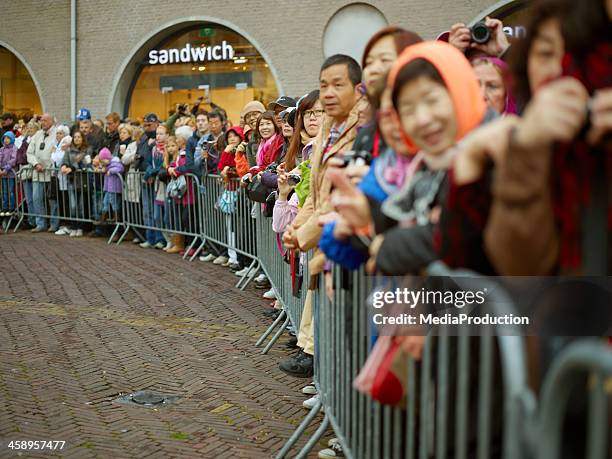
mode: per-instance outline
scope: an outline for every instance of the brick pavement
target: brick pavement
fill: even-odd
[[[266,304],[255,288],[242,292],[233,288],[237,278],[224,268],[195,261],[191,263],[156,250],[144,250],[130,243],[110,247],[101,239],[71,238],[21,232],[0,236],[0,441],[0,457],[17,457],[6,448],[6,440],[66,440],[66,448],[60,453],[26,453],[24,457],[130,458],[135,457],[272,458],[307,412],[300,406],[305,397],[298,391],[306,381],[288,377],[278,370],[277,362],[288,354],[278,345],[265,357],[252,345],[270,322],[261,315]],[[148,389],[181,396],[178,402],[155,410],[112,403],[118,395]]]

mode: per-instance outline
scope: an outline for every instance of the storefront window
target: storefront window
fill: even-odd
[[[203,24],[173,36],[157,47],[148,51],[128,100],[128,116],[132,118],[142,118],[147,112],[154,112],[164,119],[180,103],[193,104],[199,96],[207,96],[210,101],[224,109],[233,124],[238,124],[241,108],[251,100],[259,100],[266,104],[279,96],[273,76],[264,59],[253,45],[243,37],[232,30],[216,24]],[[202,105],[207,110],[211,110],[210,105]]]
[[[40,114],[42,110],[39,96],[35,85],[28,71],[20,60],[10,51],[0,45],[0,113],[10,112],[16,114],[19,118],[26,117],[30,117],[34,114]]]

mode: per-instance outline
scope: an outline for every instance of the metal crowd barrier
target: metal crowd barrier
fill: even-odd
[[[527,384],[527,366],[524,339],[518,336],[468,336],[464,330],[456,337],[442,333],[425,337],[422,357],[418,362],[407,356],[405,408],[384,406],[353,388],[353,382],[370,354],[374,332],[368,310],[364,305],[375,280],[359,272],[350,273],[335,267],[333,301],[328,300],[322,284],[312,299],[315,324],[315,381],[320,399],[276,457],[284,458],[322,408],[324,419],[296,457],[303,459],[331,425],[346,458],[421,458],[466,457],[516,459],[525,457],[558,459],[562,452],[562,429],[571,392],[585,380],[588,399],[585,450],[582,456],[594,459],[608,457],[612,451],[610,422],[612,382],[612,352],[608,346],[589,340],[579,340],[558,355],[544,381],[539,401]],[[225,213],[220,210],[219,199],[226,189],[218,176],[187,177],[193,200],[182,205],[164,198],[163,213],[156,212],[154,200],[163,196],[154,183],[145,183],[141,173],[127,172],[122,182],[121,207],[115,211],[116,226],[113,235],[122,227],[121,241],[130,229],[152,230],[192,236],[191,248],[200,240],[199,250],[207,242],[233,250],[251,260],[250,271],[238,284],[244,288],[260,269],[269,279],[284,310],[257,343],[258,347],[281,324],[263,352],[267,352],[290,323],[298,330],[308,281],[308,273],[304,261],[304,280],[299,296],[293,295],[289,265],[283,260],[282,245],[271,227],[271,218],[263,217],[260,204],[250,202],[241,188],[235,187],[236,199],[234,211]],[[27,169],[16,175],[14,183],[2,176],[0,191],[0,204],[4,201],[14,187],[17,229],[25,218],[69,222],[71,226],[98,221],[101,215],[104,196],[102,174],[89,171],[77,171],[63,181],[57,170],[48,170],[49,182],[38,182],[28,179]],[[507,308],[499,313],[513,313],[511,297],[496,285],[492,304]],[[429,266],[429,276],[474,275],[448,270],[440,263]]]
[[[459,330],[459,336],[449,336],[443,332],[427,336],[420,362],[408,356],[406,364],[406,401],[404,409],[381,404],[354,389],[353,382],[370,353],[373,333],[368,309],[365,305],[368,293],[372,290],[374,279],[359,272],[348,273],[336,267],[334,271],[334,298],[329,301],[322,281],[314,302],[315,338],[315,382],[320,399],[277,455],[277,459],[286,457],[316,415],[323,409],[324,417],[318,428],[294,458],[305,458],[331,425],[346,458],[442,458],[449,457],[486,459],[492,457],[508,459],[536,458],[560,459],[562,450],[562,427],[570,393],[581,381],[588,380],[588,432],[585,451],[579,457],[610,458],[612,434],[610,419],[612,403],[612,349],[605,345],[584,340],[570,346],[558,356],[544,383],[540,405],[527,382],[527,357],[524,338],[519,336],[493,336],[491,332],[476,336],[468,336],[465,327]],[[489,289],[491,306],[497,314],[513,314],[515,310],[509,294],[498,285]],[[438,262],[428,268],[431,276],[473,276],[473,273],[448,270]]]
[[[16,210],[17,223],[14,229],[15,232],[26,218],[37,227],[58,229],[62,226],[69,226],[77,230],[83,230],[83,224],[94,224],[102,218],[104,203],[104,173],[84,169],[76,170],[69,174],[63,174],[59,168],[49,168],[42,172],[38,172],[27,166],[19,171],[16,176],[16,194],[22,197]],[[107,223],[121,224],[121,193],[113,193],[109,196],[107,204],[110,210],[107,214]],[[121,175],[114,174],[121,181]]]
[[[308,284],[307,254],[294,253],[297,258],[294,263],[301,263],[303,268],[302,285],[299,291],[294,292],[290,266],[284,259],[290,260],[292,253],[286,253],[283,249],[281,239],[282,235],[274,232],[272,228],[272,218],[264,217],[260,209],[257,216],[258,230],[258,254],[262,269],[270,282],[282,307],[282,312],[256,343],[256,347],[259,347],[278,325],[283,323],[276,333],[263,350],[265,355],[291,323],[297,333],[300,327],[302,311]]]
[[[200,205],[199,189],[201,185],[198,177],[192,174],[185,174],[186,186],[185,194],[180,198],[171,198],[167,196],[166,191],[170,181],[165,183],[154,177],[145,179],[144,173],[131,170],[126,173],[123,184],[122,205],[124,209],[123,219],[119,226],[123,226],[123,232],[116,244],[120,244],[130,230],[143,230],[145,234],[143,240],[154,239],[153,244],[160,243],[166,245],[174,234],[178,234],[192,238],[184,253],[184,259],[190,249],[194,248],[202,236],[199,213]]]
[[[251,216],[251,209],[253,205],[247,198],[237,179],[233,179],[226,185],[220,175],[207,174],[202,177],[202,184],[199,190],[200,207],[202,211],[200,217],[202,232],[206,240],[214,246],[220,246],[228,250],[232,250],[251,261],[249,267],[254,268],[257,263],[256,229],[255,221]],[[220,205],[221,197],[227,197],[233,204],[223,212]]]
[[[5,175],[0,176],[0,219],[2,226],[1,230],[5,233],[9,231],[12,223],[18,215],[19,209],[22,205],[24,198],[23,192],[18,185],[17,177],[13,171],[11,171]]]

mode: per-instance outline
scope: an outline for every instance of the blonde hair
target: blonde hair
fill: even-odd
[[[178,155],[178,149],[177,147],[177,152],[174,154],[172,158],[170,158],[167,146],[169,143],[173,143],[177,145],[178,148],[179,146],[178,139],[174,136],[170,136],[166,139],[165,143],[166,147],[164,153],[164,167],[168,167],[172,162],[176,160],[176,158]]]
[[[144,130],[141,128],[137,126],[132,126],[132,140],[136,142],[138,142],[144,133]]]
[[[131,138],[133,135],[134,130],[132,126],[124,123],[120,125],[118,130],[119,134],[122,130],[126,130]]]

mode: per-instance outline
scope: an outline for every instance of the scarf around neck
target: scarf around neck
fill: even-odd
[[[264,141],[260,142],[258,149],[256,158],[258,166],[266,166],[270,164],[275,160],[282,148],[284,142],[284,138],[280,135],[276,133],[268,139]]]

